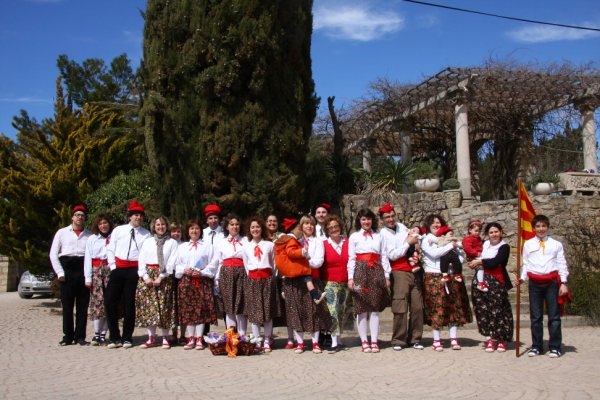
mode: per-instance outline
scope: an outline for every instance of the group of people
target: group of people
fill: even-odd
[[[506,268],[510,249],[497,222],[470,221],[467,227],[468,235],[460,242],[441,215],[433,214],[426,217],[422,226],[410,229],[398,221],[394,207],[389,202],[379,207],[378,214],[367,208],[357,211],[353,233],[345,238],[341,217],[331,214],[331,205],[319,203],[313,215],[282,219],[284,232],[279,232],[279,221],[275,215],[243,221],[233,213],[221,218],[221,208],[213,203],[204,208],[205,221],[189,220],[183,227],[160,216],[149,220],[150,231],[143,227],[144,207],[133,199],[127,209],[128,223],[114,228],[109,216],[100,215],[91,223],[91,232],[85,228],[86,208],[80,204],[73,208],[71,224],[56,233],[49,256],[59,281],[63,311],[63,338],[59,345],[85,344],[88,311],[94,327],[93,345],[106,344],[108,348],[132,347],[134,326],[146,327],[148,336],[141,348],[160,346],[168,350],[178,339],[185,349],[203,350],[207,345],[203,338],[211,327],[223,319],[226,327],[235,327],[240,335],[247,335],[249,322],[259,351],[270,352],[273,347],[273,326],[287,326],[287,348],[299,354],[305,352],[304,333],[309,332],[312,353],[323,353],[321,335],[325,332],[330,338],[326,351],[332,354],[346,348],[342,336],[344,321],[351,301],[363,353],[380,353],[379,338],[380,313],[389,305],[393,314],[392,349],[398,351],[409,347],[421,350],[424,323],[432,327],[433,351],[444,351],[440,330],[449,329],[449,349],[461,350],[457,328],[472,321],[472,313],[462,272],[463,263],[476,271],[471,285],[473,305],[479,331],[486,339],[485,352],[504,352],[513,335],[513,318],[508,292],[513,286]],[[527,355],[534,356],[543,352],[543,304],[549,309],[550,357],[560,357],[562,340],[558,299],[567,293],[568,270],[561,243],[548,236],[549,219],[539,214],[532,224],[537,236],[524,244],[521,275],[515,284],[529,281],[533,344]],[[122,331],[118,328],[121,316],[123,320]],[[156,339],[159,327],[162,341]]]

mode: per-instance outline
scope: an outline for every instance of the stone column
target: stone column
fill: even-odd
[[[582,133],[583,155],[583,159],[584,169],[593,170],[598,172],[598,164],[596,134],[594,115],[595,110],[598,106],[598,100],[594,98],[587,98],[574,104],[581,114]]]
[[[468,116],[467,118],[468,106],[459,100],[455,106],[455,130],[456,136],[457,178],[460,183],[462,195],[464,199],[471,199],[471,181],[470,162],[469,139]]]
[[[371,165],[371,150],[375,143],[375,140],[371,138],[367,138],[367,139],[362,140],[360,144],[362,150],[363,160],[363,168],[366,172],[370,173],[372,172]]]
[[[405,120],[400,120],[394,121],[394,126],[397,132],[399,132],[401,149],[401,160],[404,162],[412,160],[412,153],[411,136],[412,122],[409,118]]]

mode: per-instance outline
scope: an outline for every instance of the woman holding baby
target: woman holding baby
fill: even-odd
[[[425,323],[432,327],[433,341],[433,349],[439,352],[444,350],[440,339],[442,327],[449,327],[450,339],[450,347],[454,350],[462,349],[458,342],[458,327],[473,321],[465,284],[462,279],[446,279],[441,270],[441,261],[444,256],[460,247],[459,241],[451,240],[444,243],[438,235],[448,231],[447,224],[443,217],[437,214],[432,214],[425,217],[424,224],[426,234],[421,243],[424,265],[424,295]],[[460,262],[464,261],[459,253]]]

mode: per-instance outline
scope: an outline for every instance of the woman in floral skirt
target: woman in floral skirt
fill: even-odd
[[[271,352],[273,329],[273,318],[279,314],[278,294],[276,290],[276,283],[274,273],[274,243],[268,239],[268,232],[264,221],[259,218],[251,218],[248,222],[247,229],[248,233],[247,237],[248,241],[243,247],[243,256],[244,264],[248,277],[248,289],[246,295],[246,311],[252,327],[252,333],[256,338],[260,338],[260,325],[264,325],[264,344],[262,348],[266,352]],[[257,349],[261,350],[261,341],[257,340]]]
[[[147,327],[148,340],[139,347],[144,348],[154,347],[157,327],[162,328],[162,348],[169,349],[170,345],[168,338],[169,332],[174,326],[173,299],[172,295],[173,287],[172,279],[174,260],[177,249],[177,241],[171,238],[168,229],[168,222],[164,215],[153,219],[150,225],[153,236],[145,240],[141,246],[138,264],[138,274],[140,278],[136,292],[136,326]]]
[[[440,265],[440,258],[458,246],[456,240],[438,247],[436,233],[442,227],[448,225],[441,215],[432,214],[425,217],[424,226],[427,233],[420,243],[424,258],[424,293],[425,323],[432,327],[433,347],[435,351],[444,351],[440,339],[442,327],[449,327],[450,339],[450,347],[454,350],[462,349],[458,342],[458,327],[468,323],[472,322],[472,315],[464,281],[455,279],[443,280]]]
[[[179,245],[175,261],[175,276],[180,280],[178,285],[179,299],[179,323],[186,326],[187,343],[183,346],[185,350],[195,349],[202,351],[205,347],[202,337],[204,332],[205,324],[217,324],[217,318],[213,293],[215,270],[208,265],[211,248],[201,240],[202,230],[197,220],[189,220],[185,229],[190,240]]]
[[[349,237],[348,252],[348,288],[352,291],[354,302],[354,311],[357,316],[357,329],[362,343],[361,350],[365,353],[379,353],[378,339],[379,327],[379,313],[390,304],[390,297],[389,293],[391,268],[385,250],[385,241],[378,231],[378,224],[375,214],[369,209],[360,209],[357,214],[355,222],[356,231]],[[371,341],[369,344],[367,333],[369,327],[371,335]]]
[[[108,327],[105,314],[104,299],[104,292],[107,285],[110,269],[107,262],[106,247],[110,241],[110,235],[114,226],[109,217],[105,214],[101,214],[93,221],[91,229],[93,234],[86,243],[86,247],[84,263],[85,286],[91,290],[90,296],[89,317],[93,322],[94,330],[95,333],[92,339],[92,345],[97,346],[106,342],[105,338]]]

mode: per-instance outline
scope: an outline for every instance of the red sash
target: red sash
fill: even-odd
[[[137,268],[138,266],[138,261],[136,260],[132,261],[128,260],[123,260],[116,257],[115,262],[116,268]]]
[[[159,269],[159,265],[157,264],[146,264],[146,268],[150,269],[157,270]]]
[[[380,261],[381,260],[381,256],[379,254],[375,253],[359,253],[361,254],[356,254],[356,261],[366,261],[367,265],[367,267],[371,268],[375,268],[376,267],[376,263]]]
[[[269,268],[261,268],[263,269],[250,270],[248,273],[248,277],[257,280],[264,279],[268,278],[272,276],[272,270]]]
[[[99,267],[108,265],[107,260],[105,259],[93,258],[92,261],[92,267],[97,268]]]
[[[408,261],[407,257],[401,257],[396,260],[392,261],[390,260],[391,271],[398,271],[411,272],[412,268]]]
[[[243,259],[241,258],[228,258],[223,260],[223,264],[221,264],[225,267],[242,267],[244,266]]]
[[[554,281],[560,284],[561,281],[559,276],[558,271],[554,271],[548,274],[537,274],[530,272],[526,273],[531,281],[540,284],[546,284],[550,283]]]

